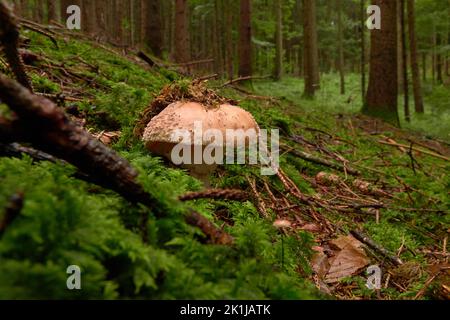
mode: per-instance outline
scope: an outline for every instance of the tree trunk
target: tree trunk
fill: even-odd
[[[426,77],[427,69],[427,59],[426,52],[423,52],[422,55],[422,66],[423,80],[424,82],[428,79]]]
[[[252,75],[252,38],[251,15],[251,0],[240,0],[240,28],[239,51],[239,76],[244,77]]]
[[[176,0],[176,4],[175,9],[176,13],[175,18],[175,61],[178,63],[183,63],[188,62],[191,58],[190,43],[189,26],[188,4],[187,0]]]
[[[413,85],[413,89],[415,105],[415,111],[418,113],[424,113],[424,109],[421,84],[419,67],[417,51],[417,46],[415,26],[415,17],[414,0],[407,0],[408,25],[409,29],[410,60],[412,73]],[[424,61],[424,81],[425,79],[425,59]],[[424,57],[426,57],[425,54],[424,52]]]
[[[343,96],[345,93],[345,80],[344,59],[343,37],[342,15],[342,0],[336,0],[337,9],[338,13],[338,44],[339,58],[338,67],[340,75],[340,92]]]
[[[366,27],[365,23],[366,19],[365,20],[366,15],[365,6],[365,0],[361,0],[360,3],[360,15],[361,23],[360,28],[361,56],[361,66],[360,64],[361,72],[361,86],[362,102],[365,103],[366,83],[366,58],[365,31]]]
[[[275,4],[276,8],[275,7],[276,13],[276,32],[275,37],[276,41],[276,53],[275,62],[274,77],[277,81],[281,80],[283,68],[283,42],[282,29],[283,25],[282,24],[282,0],[276,0]]]
[[[398,84],[398,93],[402,95],[404,87],[403,78],[403,64],[402,33],[402,23],[401,10],[400,9],[402,0],[392,0],[397,2],[397,52]],[[382,19],[384,18],[382,12]]]
[[[35,7],[34,8],[34,20],[39,23],[44,23],[44,4],[43,0],[35,0],[34,3]]]
[[[398,86],[397,77],[398,79],[397,58],[397,1],[387,0],[374,0],[373,4],[379,6],[383,14],[382,29],[375,29],[371,30],[371,44],[370,61],[369,82],[365,105],[363,108],[363,112],[369,115],[382,118],[395,125],[399,126],[399,120],[397,106]]]
[[[163,37],[162,30],[161,5],[160,0],[147,0],[144,4],[145,8],[144,23],[146,23],[145,34],[145,42],[149,47],[154,55],[157,57],[162,57]],[[183,6],[186,6],[186,0],[177,0],[177,15],[179,8],[179,3],[184,2]],[[183,19],[187,19],[187,10],[180,13],[183,15]],[[184,58],[185,60],[176,62],[186,62],[190,58]],[[184,22],[183,28],[187,28],[187,22]],[[180,24],[177,28],[177,33],[178,35],[178,28],[182,26]],[[189,50],[187,46],[185,50]],[[187,37],[189,35],[184,35]],[[186,10],[186,7],[183,8]]]
[[[316,25],[316,7],[315,0],[303,0],[303,11],[304,45],[305,80],[305,90],[304,95],[307,97],[313,97],[316,90],[319,89],[320,85],[318,62],[317,30]]]
[[[71,4],[72,6],[73,1],[69,0],[61,0],[60,3],[60,19],[61,22],[65,27],[67,18],[68,18],[67,9]]]
[[[440,47],[442,43],[442,37],[440,32],[438,32],[436,36],[436,52],[437,50],[436,59],[436,70],[437,82],[438,84],[442,84],[443,82],[443,71],[442,73],[443,67],[443,63],[442,56],[441,52]]]
[[[50,23],[53,21],[58,21],[58,19],[56,11],[56,5],[57,3],[53,0],[47,0],[48,19],[48,23]]]
[[[96,33],[96,19],[97,21],[95,14],[95,1],[89,0],[83,0],[82,3],[82,23],[81,25],[82,29],[85,33],[92,34]]]
[[[232,80],[234,76],[233,49],[233,19],[232,0],[226,0],[227,3],[226,8],[226,19],[227,23],[226,34],[226,60],[228,76],[229,80]]]
[[[404,109],[405,121],[410,122],[409,96],[408,70],[407,61],[406,33],[405,6],[405,0],[400,0],[400,6],[399,10],[400,14],[401,36],[402,68],[403,87],[404,101]]]

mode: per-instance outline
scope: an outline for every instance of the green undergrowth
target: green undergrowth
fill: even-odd
[[[272,219],[262,219],[251,201],[244,202],[196,200],[188,205],[220,225],[224,223],[215,216],[219,213],[225,216],[228,223],[223,228],[237,239],[233,246],[209,245],[199,230],[186,224],[182,216],[187,207],[175,201],[178,196],[190,191],[202,190],[202,185],[184,171],[173,167],[146,151],[141,142],[133,136],[133,128],[141,113],[164,86],[174,81],[184,80],[170,71],[158,69],[151,70],[131,60],[88,43],[71,39],[59,41],[58,51],[47,38],[30,33],[31,50],[44,56],[55,64],[63,64],[81,75],[95,79],[91,84],[80,81],[64,87],[42,74],[33,71],[31,77],[38,92],[55,93],[81,91],[86,95],[84,101],[67,103],[67,107],[74,105],[82,111],[90,131],[121,130],[121,138],[111,146],[131,162],[140,172],[139,180],[147,191],[153,194],[167,215],[158,219],[145,207],[131,205],[115,193],[77,179],[74,168],[46,162],[34,162],[26,156],[20,159],[0,158],[0,217],[14,194],[24,193],[24,206],[19,215],[0,238],[0,298],[133,299],[314,299],[329,298],[318,292],[309,279],[312,273],[309,263],[313,253],[314,235],[301,231],[289,236],[280,234],[272,225]],[[279,128],[283,143],[293,145],[285,138],[294,133],[312,141],[326,141],[326,147],[343,155],[351,162],[357,162],[364,178],[372,182],[398,186],[397,176],[413,188],[409,195],[399,194],[398,206],[407,207],[448,209],[449,163],[423,155],[417,158],[421,166],[414,175],[408,154],[377,143],[375,138],[351,125],[346,115],[360,108],[357,78],[352,75],[348,86],[349,96],[340,96],[337,91],[338,77],[328,76],[315,100],[301,100],[301,80],[287,79],[278,83],[254,82],[256,94],[276,96],[277,100],[264,100],[249,98],[231,89],[220,90],[222,95],[239,100],[240,105],[251,112],[263,129]],[[406,251],[400,258],[426,265],[426,261],[419,249],[425,246],[438,245],[448,227],[448,217],[437,214],[384,210],[379,224],[371,214],[360,218],[353,214],[326,216],[345,231],[361,228],[385,247],[395,252],[403,241],[415,254]],[[282,186],[276,177],[262,177],[257,167],[227,165],[211,180],[215,187],[248,189],[246,176],[266,180],[282,190]],[[316,191],[304,176],[314,177],[318,172],[331,170],[282,152],[280,161],[283,169],[304,193],[313,195]],[[79,265],[82,271],[82,290],[68,291],[66,285],[68,265]],[[94,72],[80,62],[77,57],[99,68],[100,72]],[[393,298],[402,296],[396,291],[388,288],[382,292]],[[375,174],[364,167],[373,168],[383,174]],[[340,140],[326,140],[327,133]],[[368,297],[372,295],[362,289],[361,295]],[[143,217],[148,217],[148,223],[142,226]],[[351,280],[363,284],[360,277]],[[420,286],[426,279],[421,279],[416,285]],[[8,113],[4,105],[0,112]],[[380,162],[381,153],[385,162]],[[346,175],[338,173],[344,180]]]

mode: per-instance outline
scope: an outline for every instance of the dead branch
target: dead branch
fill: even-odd
[[[350,232],[354,237],[374,250],[378,253],[385,257],[392,263],[397,266],[401,265],[404,263],[401,259],[396,256],[391,254],[388,250],[382,247],[373,240],[366,235],[365,236],[362,232],[355,230],[350,231]]]
[[[29,24],[23,23],[20,25],[24,28],[29,30],[40,34],[50,39],[50,41],[54,44],[57,49],[59,49],[59,46],[57,40],[49,33],[39,28]]]
[[[257,203],[257,208],[261,215],[265,218],[269,218],[269,214],[267,211],[267,209],[264,201],[257,190],[256,186],[256,182],[252,179],[248,177],[247,176],[247,180],[250,186],[254,197]]]
[[[173,64],[173,66],[180,67],[182,67],[196,65],[210,63],[214,62],[214,59],[210,58],[211,59],[206,59],[194,61],[186,62],[185,63]]]
[[[35,96],[16,82],[0,74],[0,97],[17,115],[20,120],[20,126],[24,140],[41,150],[66,161],[75,166],[81,171],[98,180],[97,184],[117,192],[132,203],[141,203],[152,209],[157,217],[165,216],[165,209],[157,205],[159,201],[152,195],[146,192],[137,181],[138,172],[123,158],[97,140],[82,128],[74,123],[65,115],[63,111],[50,101],[44,98]],[[186,216],[186,220],[190,223],[201,226],[208,226],[212,223],[201,215],[192,213]],[[227,239],[223,244],[229,244],[233,241],[232,237],[220,230],[216,230],[214,235],[209,228],[201,230],[214,240],[221,233],[220,240]]]
[[[241,190],[227,189],[214,189],[198,192],[194,192],[188,193],[178,198],[181,201],[187,201],[201,199],[219,199],[239,201],[246,201],[249,197],[247,193]]]
[[[144,61],[151,67],[158,65],[152,58],[143,52],[141,51],[139,51],[137,55],[137,57],[138,57]]]
[[[3,49],[9,65],[20,84],[22,85],[31,91],[33,91],[32,85],[25,71],[25,68],[20,54],[18,50],[19,44],[19,32],[16,18],[10,8],[4,1],[0,1],[0,43],[3,43]]]
[[[221,85],[220,88],[226,87],[226,86],[234,84],[240,82],[249,80],[266,79],[273,77],[271,75],[267,75],[265,76],[247,76],[241,77],[234,79],[228,81]]]
[[[351,175],[356,176],[362,175],[361,174],[358,170],[345,166],[342,164],[330,161],[313,155],[302,151],[297,150],[287,146],[282,145],[281,148],[286,151],[306,161],[310,162],[324,166],[330,167],[330,168],[341,171],[345,173],[346,172]]]
[[[450,161],[450,158],[427,150],[419,149],[419,148],[406,145],[397,143],[384,141],[380,140],[381,141],[377,141],[381,144],[387,145],[395,147],[400,148],[410,149],[433,157],[448,161]]]

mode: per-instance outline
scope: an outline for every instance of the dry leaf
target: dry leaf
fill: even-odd
[[[359,273],[361,270],[369,264],[369,260],[365,252],[362,248],[362,243],[350,235],[345,237],[341,237],[330,242],[330,246],[337,249],[335,257],[331,259],[329,259],[330,267],[325,278],[325,283],[332,283],[337,282],[342,279]]]
[[[317,275],[320,279],[323,279],[327,273],[330,267],[329,259],[328,258],[326,254],[322,252],[319,252],[314,255],[312,259],[311,264],[313,270]]]

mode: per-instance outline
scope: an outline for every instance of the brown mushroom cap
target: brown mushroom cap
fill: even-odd
[[[194,123],[201,120],[203,133],[210,129],[219,130],[222,134],[225,143],[232,143],[232,141],[226,141],[226,129],[238,130],[241,129],[245,132],[250,129],[254,129],[257,136],[259,133],[259,127],[251,114],[241,108],[227,104],[223,104],[217,107],[205,107],[204,105],[194,102],[175,102],[167,107],[158,115],[149,122],[144,132],[143,139],[148,149],[153,152],[167,157],[170,153],[174,145],[178,144],[180,141],[174,139],[173,134],[177,130],[188,130],[191,134],[191,141],[194,142]],[[202,145],[204,146],[212,142],[209,140],[203,140]]]

